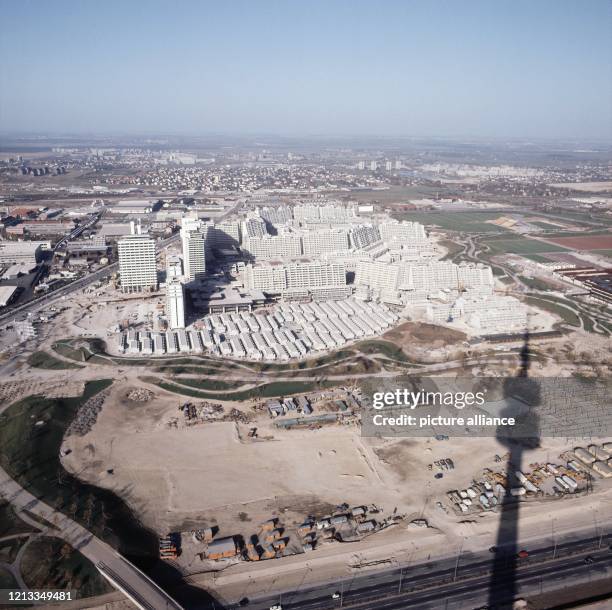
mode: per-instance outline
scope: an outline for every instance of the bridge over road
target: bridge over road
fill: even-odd
[[[105,578],[132,601],[140,610],[183,610],[181,606],[135,566],[109,545],[98,538],[86,529],[65,515],[42,502],[23,488],[6,473],[4,469],[0,468],[0,496],[6,500],[17,510],[26,510],[52,525],[49,534],[64,540],[80,552],[94,564]]]

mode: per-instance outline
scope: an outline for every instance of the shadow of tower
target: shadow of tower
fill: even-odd
[[[507,450],[508,456],[506,462],[507,481],[503,497],[500,500],[500,517],[488,597],[488,607],[492,609],[510,608],[517,594],[517,571],[519,559],[518,532],[520,505],[519,499],[511,494],[513,474],[521,470],[524,450],[539,447],[539,428],[536,410],[540,400],[540,390],[537,381],[529,377],[531,360],[529,328],[527,326],[523,338],[523,344],[520,353],[520,366],[516,376],[507,378],[504,383],[504,397],[508,400],[517,400],[527,405],[527,410],[521,417],[521,431],[516,436],[500,428],[497,431],[497,439]],[[503,410],[501,415],[507,417],[515,416],[514,408],[509,404]]]

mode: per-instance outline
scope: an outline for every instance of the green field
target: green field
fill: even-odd
[[[401,212],[392,215],[399,220],[405,220],[422,223],[426,226],[435,226],[445,230],[469,233],[507,233],[508,229],[486,222],[486,221],[498,219],[502,214],[498,212],[494,213],[488,212],[434,212],[430,213],[422,212]]]
[[[33,589],[63,589],[72,588],[78,590],[79,597],[89,597],[109,593],[114,590],[93,564],[80,553],[71,546],[58,538],[40,537],[30,543],[23,554],[22,563],[22,572],[26,585]]]
[[[301,382],[303,381],[285,382],[281,381],[264,384],[248,390],[235,392],[219,393],[203,392],[173,383],[161,381],[157,378],[143,377],[142,380],[155,385],[170,392],[196,398],[218,400],[245,401],[243,400],[268,398],[302,393],[306,393],[329,387],[333,387],[338,384],[323,381]]]
[[[563,321],[572,326],[580,327],[580,321],[577,315],[571,310],[558,303],[540,297],[528,296],[525,300],[528,305],[534,306],[559,316],[563,319]]]
[[[551,286],[547,283],[543,281],[536,278],[530,278],[523,276],[519,276],[519,278],[525,285],[534,290],[547,291],[551,290]]]
[[[449,251],[447,253],[441,260],[448,260],[452,261],[456,259],[459,254],[463,251],[463,246],[451,240],[440,240],[438,243]]]
[[[249,382],[242,382],[237,380],[233,382],[214,379],[208,379],[204,378],[200,379],[186,378],[177,377],[172,380],[183,385],[195,388],[195,389],[216,392],[214,391],[224,392],[233,390]]]
[[[55,370],[84,368],[81,366],[76,364],[63,361],[43,351],[38,351],[33,353],[28,357],[27,362],[30,366],[37,368],[50,369]]]
[[[509,253],[522,255],[525,254],[533,254],[549,252],[567,252],[572,250],[557,245],[546,243],[527,238],[513,238],[509,239],[492,239],[481,242],[487,245],[492,251],[495,254]]]

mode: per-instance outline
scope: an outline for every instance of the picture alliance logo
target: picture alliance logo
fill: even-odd
[[[396,390],[384,392],[375,392],[372,397],[372,406],[374,409],[381,410],[388,407],[407,407],[413,410],[420,406],[440,406],[453,407],[457,409],[463,409],[466,407],[482,406],[485,402],[485,391],[471,392],[435,392],[422,390],[416,391],[412,391],[398,388]]]

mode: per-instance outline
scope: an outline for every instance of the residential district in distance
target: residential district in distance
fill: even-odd
[[[612,181],[609,147],[592,145],[586,153],[556,142],[565,153],[552,162],[547,145],[472,144],[408,139],[359,142],[156,138],[86,138],[5,139],[0,165],[0,590],[64,592],[58,607],[73,607],[65,592],[77,591],[79,608],[447,608],[493,607],[492,600],[535,608],[605,596],[611,587],[612,447],[609,406],[596,401],[599,384],[610,384],[612,318]],[[443,428],[389,435],[368,433],[372,393],[404,386],[455,394],[467,384],[489,392],[484,414],[501,415],[521,398],[504,380],[550,378],[562,391],[553,401],[561,428],[544,428],[524,441]],[[569,427],[566,418],[578,410],[590,432]]]

